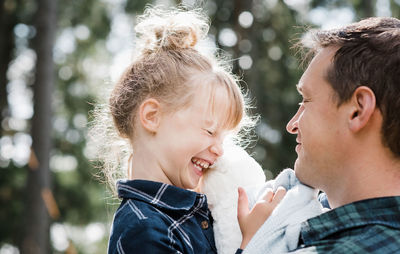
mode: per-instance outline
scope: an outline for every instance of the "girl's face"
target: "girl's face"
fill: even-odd
[[[223,154],[222,143],[226,135],[230,131],[219,125],[226,116],[230,106],[227,96],[227,92],[222,88],[216,88],[214,98],[216,112],[212,112],[210,103],[210,93],[208,88],[201,88],[196,91],[191,102],[184,108],[176,112],[166,113],[162,116],[159,128],[156,134],[157,150],[157,159],[161,169],[172,185],[186,189],[194,189],[198,184],[201,177],[208,168]]]

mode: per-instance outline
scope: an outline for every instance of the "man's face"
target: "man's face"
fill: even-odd
[[[298,89],[303,99],[296,114],[292,118],[287,125],[287,132],[297,135],[296,141],[297,141],[296,151],[298,156],[294,166],[296,174],[300,181],[313,187],[323,189],[331,182],[338,178],[334,176],[340,173],[340,163],[344,159],[343,154],[344,149],[342,141],[346,134],[345,115],[341,112],[343,107],[338,107],[334,98],[335,92],[325,78],[327,70],[337,49],[333,48],[325,48],[316,55],[299,81]]]

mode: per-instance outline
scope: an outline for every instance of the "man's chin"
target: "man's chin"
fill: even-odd
[[[301,171],[300,168],[302,167],[298,164],[300,164],[299,162],[299,158],[297,158],[294,164],[294,169],[296,177],[299,178],[299,171]]]
[[[298,159],[297,159],[294,166],[295,175],[299,181],[303,184],[308,186],[312,188],[315,188],[311,182],[309,180],[304,174],[304,170],[299,164]]]

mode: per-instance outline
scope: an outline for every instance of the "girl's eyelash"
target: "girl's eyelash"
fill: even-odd
[[[206,129],[204,129],[209,135],[213,136],[214,134],[214,132],[210,130]]]

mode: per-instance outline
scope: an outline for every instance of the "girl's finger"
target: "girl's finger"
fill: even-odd
[[[271,188],[267,188],[263,193],[261,197],[261,200],[263,200],[269,203],[270,202],[271,202],[274,196],[273,190]]]
[[[273,197],[272,203],[275,205],[276,205],[283,199],[286,194],[286,189],[280,186],[276,191],[274,196]]]
[[[242,219],[246,217],[249,213],[250,212],[249,209],[248,198],[246,193],[243,188],[239,187],[238,190],[238,199],[237,216],[239,221],[239,225],[241,223]]]

